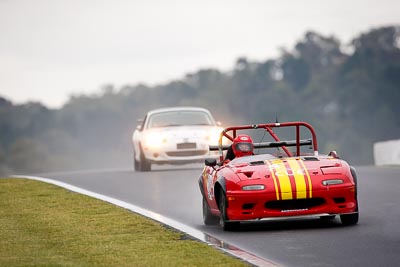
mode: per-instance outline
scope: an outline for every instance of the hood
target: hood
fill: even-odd
[[[236,174],[245,174],[245,176],[240,176],[241,180],[260,178],[257,175],[263,176],[275,174],[279,176],[286,173],[288,176],[303,175],[310,175],[329,174],[342,173],[343,171],[342,161],[339,159],[335,159],[331,157],[304,157],[282,158],[278,158],[271,156],[269,158],[260,160],[256,155],[252,157],[242,158],[239,160],[234,160],[229,164],[229,168]]]
[[[322,180],[328,179],[333,176],[338,177],[344,177],[344,182],[348,182],[345,178],[341,160],[330,157],[294,157],[292,158],[274,158],[261,161],[238,162],[230,164],[231,171],[237,175],[240,184],[265,184],[267,189],[276,194],[278,200],[292,199],[311,198],[313,191],[320,190],[327,190],[326,186],[322,186]]]
[[[159,128],[153,128],[146,131],[149,133],[155,133],[159,135],[168,140],[180,139],[182,138],[186,139],[191,140],[201,139],[208,140],[213,143],[217,144],[218,139],[219,135],[222,130],[222,127],[214,126],[195,125],[193,126],[175,126]]]

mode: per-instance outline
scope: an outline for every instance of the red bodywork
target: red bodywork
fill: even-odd
[[[206,164],[199,181],[200,189],[207,204],[211,216],[221,217],[220,198],[223,193],[226,200],[225,217],[226,222],[256,220],[270,218],[305,216],[312,215],[323,216],[342,215],[351,214],[350,225],[358,222],[358,210],[356,181],[354,168],[350,167],[347,162],[338,158],[334,152],[329,155],[319,155],[317,141],[314,129],[309,124],[302,122],[287,122],[285,123],[277,123],[241,126],[227,128],[222,132],[218,149],[221,155],[219,164]],[[276,142],[256,143],[254,147],[280,147],[287,155],[278,157],[269,154],[257,155],[233,159],[232,161],[223,161],[223,153],[222,138],[225,137],[232,141],[238,130],[265,129]],[[273,131],[274,127],[295,127],[296,140],[290,141],[281,141]],[[305,144],[312,144],[313,153],[302,156],[300,147]],[[300,131],[305,127],[311,136],[311,140],[300,140]],[[290,152],[287,146],[295,147],[295,152]],[[203,217],[204,215],[204,201],[203,203]],[[218,148],[209,148],[213,150]]]

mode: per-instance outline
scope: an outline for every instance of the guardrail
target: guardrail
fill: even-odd
[[[373,149],[374,159],[375,165],[379,166],[388,165],[400,165],[400,140],[388,140],[390,141],[386,141],[374,143]]]

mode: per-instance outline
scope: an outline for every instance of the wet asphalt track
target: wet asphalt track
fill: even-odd
[[[167,169],[163,166],[150,173],[141,173],[128,170],[110,170],[106,171],[42,174],[38,176],[59,180],[91,191],[109,196],[158,213],[210,234],[240,248],[280,265],[291,266],[400,266],[400,167],[377,168],[373,167],[357,167],[359,188],[360,220],[358,226],[342,227],[338,218],[332,221],[324,222],[316,219],[281,221],[272,221],[242,225],[239,232],[225,232],[216,226],[204,226],[202,222],[201,205],[201,196],[197,184],[197,180],[201,172],[200,168],[196,166],[186,166],[184,167]]]

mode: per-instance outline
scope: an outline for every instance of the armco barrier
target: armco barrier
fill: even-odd
[[[379,166],[388,165],[400,165],[400,140],[390,140],[388,141],[378,142],[374,144],[373,148],[375,165]]]

